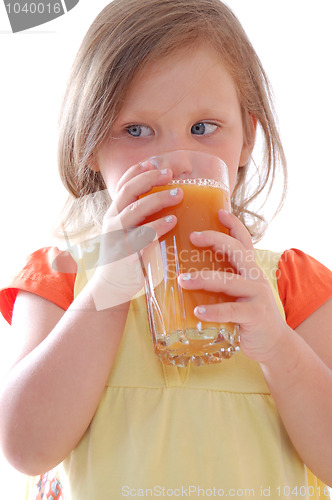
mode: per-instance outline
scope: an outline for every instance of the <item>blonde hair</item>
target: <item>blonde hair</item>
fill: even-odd
[[[233,79],[237,89],[241,107],[245,137],[249,137],[250,115],[255,117],[261,129],[263,138],[263,157],[259,166],[252,161],[240,168],[236,185],[232,197],[232,210],[246,226],[256,241],[261,238],[265,231],[264,217],[253,209],[252,205],[262,194],[269,195],[279,167],[283,176],[283,194],[286,181],[286,162],[276,123],[269,81],[256,54],[241,25],[230,9],[219,0],[113,0],[97,17],[86,34],[75,60],[64,101],[61,115],[58,158],[61,178],[70,194],[61,225],[66,231],[76,233],[89,231],[99,225],[110,201],[101,174],[92,168],[96,163],[96,152],[105,139],[120,109],[133,78],[145,65],[192,44],[204,43],[217,51]],[[278,209],[282,203],[282,195]]]

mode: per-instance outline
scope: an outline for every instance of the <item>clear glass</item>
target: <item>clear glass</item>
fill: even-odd
[[[152,192],[179,187],[184,191],[183,201],[178,205],[163,210],[153,216],[151,220],[173,214],[177,216],[177,225],[168,233],[152,244],[144,257],[145,287],[150,329],[156,353],[164,363],[179,366],[187,366],[189,362],[195,365],[217,363],[226,358],[230,358],[239,348],[240,342],[238,325],[231,323],[213,323],[201,322],[194,314],[194,307],[201,305],[213,304],[235,300],[226,294],[200,290],[185,290],[178,283],[179,273],[204,273],[212,270],[219,271],[235,272],[224,253],[220,251],[216,253],[210,248],[199,248],[190,243],[189,234],[194,231],[212,230],[228,232],[220,223],[217,213],[220,208],[231,209],[227,166],[221,159],[205,153],[186,150],[176,150],[148,159],[158,169],[167,168],[173,170],[173,180],[169,185],[153,188]]]

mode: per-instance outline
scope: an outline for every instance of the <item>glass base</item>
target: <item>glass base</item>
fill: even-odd
[[[215,328],[209,328],[202,330],[194,329],[172,332],[165,335],[157,335],[157,339],[155,343],[155,351],[164,364],[172,365],[180,367],[186,367],[190,363],[195,366],[219,363],[224,359],[228,359],[240,349],[240,344],[239,329],[238,325],[234,325],[233,331],[223,328],[219,329]]]

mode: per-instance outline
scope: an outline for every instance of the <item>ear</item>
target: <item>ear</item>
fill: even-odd
[[[247,113],[247,115],[244,119],[244,123],[243,127],[244,131],[244,139],[243,146],[240,157],[239,166],[243,166],[247,164],[249,160],[255,144],[256,134],[257,122],[257,118],[253,115],[251,113]]]

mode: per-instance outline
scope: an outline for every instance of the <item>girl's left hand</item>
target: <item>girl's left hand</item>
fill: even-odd
[[[224,210],[220,210],[217,214],[222,225],[229,229],[229,235],[220,232],[207,230],[200,233],[192,233],[190,237],[192,243],[198,247],[210,247],[216,252],[222,252],[227,258],[236,271],[236,273],[217,271],[211,271],[197,272],[189,277],[188,275],[180,275],[179,282],[182,287],[189,290],[202,289],[216,293],[223,292],[236,298],[234,302],[230,302],[213,305],[202,304],[194,309],[195,315],[202,321],[225,323],[229,321],[240,325],[241,350],[248,357],[259,362],[266,361],[278,345],[279,341],[283,335],[289,333],[290,329],[281,316],[267,278],[256,262],[250,234],[244,226],[236,216]]]

